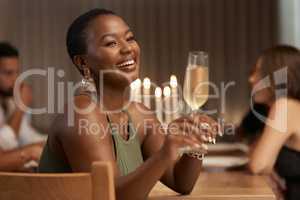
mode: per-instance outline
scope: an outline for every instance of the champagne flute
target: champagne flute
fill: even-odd
[[[192,112],[196,112],[207,102],[209,94],[209,60],[208,53],[201,51],[190,51],[188,57],[188,63],[186,68],[184,84],[183,91],[183,97],[187,104],[192,110]],[[201,128],[208,129],[210,128],[209,124],[205,123],[201,123]],[[183,153],[190,153],[189,148],[185,148],[187,149],[183,149]]]
[[[189,106],[192,110],[192,113],[196,111],[204,105],[208,99],[209,91],[209,74],[208,59],[208,55],[206,52],[200,51],[191,51],[193,52],[189,52],[188,60],[188,64],[186,70],[184,83],[183,94],[184,99]]]

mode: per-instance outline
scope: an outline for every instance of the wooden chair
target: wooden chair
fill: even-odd
[[[0,172],[0,199],[3,200],[115,200],[115,195],[112,166],[109,164],[111,163],[97,162],[93,164],[91,173],[69,173],[63,174],[59,173],[55,174],[33,173],[12,173]]]

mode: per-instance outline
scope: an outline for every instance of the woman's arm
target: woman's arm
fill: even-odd
[[[180,159],[180,160],[172,165],[170,165],[161,178],[161,180],[164,184],[173,189],[173,190],[182,194],[189,194],[192,190],[196,181],[198,178],[202,165],[202,161],[196,159],[184,154]],[[147,119],[147,123],[148,131],[143,143],[143,151],[145,159],[149,158],[162,148],[163,148],[164,142],[166,136],[165,131],[161,129],[161,125],[155,116],[152,116],[151,119]],[[201,115],[201,119],[197,118],[198,122],[206,122],[212,125],[214,121],[207,117]],[[200,130],[194,130],[193,134],[191,132],[186,135],[199,134]],[[202,140],[198,138],[198,142],[202,143],[203,137]],[[172,126],[168,128],[172,128]]]
[[[0,171],[26,171],[24,168],[24,164],[29,161],[32,160],[39,160],[40,154],[41,156],[42,147],[38,145],[29,145],[18,149],[8,151],[4,151],[0,150]]]
[[[271,108],[269,115],[266,121],[266,125],[262,135],[258,141],[253,145],[250,151],[250,161],[248,167],[250,171],[254,174],[270,174],[276,161],[278,155],[280,150],[284,145],[293,132],[292,122],[295,120],[292,116],[293,110],[293,103],[286,99],[278,99]]]
[[[87,114],[75,114],[75,127],[68,128],[62,132],[60,132],[58,136],[68,160],[74,172],[87,172],[91,170],[91,164],[96,161],[107,161],[112,163],[114,172],[116,188],[116,193],[117,199],[128,200],[138,200],[145,199],[153,187],[165,172],[168,167],[175,161],[178,155],[174,155],[171,153],[178,152],[173,150],[188,145],[192,146],[196,143],[188,138],[183,140],[183,137],[171,137],[167,139],[168,143],[159,151],[148,159],[139,167],[133,172],[125,176],[120,176],[113,150],[113,143],[107,121],[106,116],[103,114],[96,110]],[[81,99],[77,106],[83,108],[91,103],[86,100]],[[99,127],[98,131],[93,132],[91,127],[95,127],[95,125]]]

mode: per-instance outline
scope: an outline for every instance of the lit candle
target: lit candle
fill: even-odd
[[[171,122],[171,97],[170,99],[171,94],[171,90],[169,86],[165,86],[167,87],[164,87],[163,91],[164,99],[164,109],[165,117],[165,121],[167,124]]]
[[[157,87],[155,90],[155,100],[156,114],[158,119],[162,124],[163,120],[162,106],[162,91],[160,87]]]
[[[135,89],[136,85],[134,80],[132,83],[131,81],[130,88],[130,101],[135,101]]]
[[[130,97],[131,101],[141,102],[141,80],[139,79],[137,79],[131,83],[130,88]]]
[[[135,88],[136,86],[135,90],[135,94],[134,97],[135,95],[135,100],[140,103],[142,102],[141,95],[141,80],[139,79],[137,79],[135,85],[136,83]]]
[[[143,84],[143,102],[146,107],[151,108],[150,93],[151,83],[150,79],[146,77],[145,79],[144,77]]]
[[[172,95],[171,94],[172,98],[172,107],[173,115],[173,119],[175,119],[179,117],[179,111],[178,94],[178,86],[177,79],[175,75],[172,75],[170,78],[170,83]]]

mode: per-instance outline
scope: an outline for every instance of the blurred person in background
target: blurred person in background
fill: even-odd
[[[265,50],[259,57],[253,69],[249,79],[252,89],[264,78],[269,77],[271,81],[271,87],[265,88],[256,92],[252,98],[256,104],[252,109],[259,109],[257,112],[262,116],[266,116],[266,120],[262,122],[252,113],[248,113],[242,122],[239,131],[244,133],[245,137],[251,140],[249,170],[254,174],[267,174],[271,176],[276,184],[275,188],[278,196],[282,195],[287,200],[296,200],[300,199],[300,127],[299,123],[300,103],[300,51],[294,47],[285,45],[279,45],[272,48]],[[276,85],[273,73],[283,69],[287,69],[287,82],[280,85]],[[276,95],[276,89],[282,89],[282,87],[287,87],[287,96]],[[287,119],[283,118],[286,114]],[[281,178],[286,182],[284,183]]]
[[[38,161],[41,153],[43,144],[45,140],[45,137],[36,131],[30,124],[30,115],[25,111],[20,109],[16,104],[13,97],[15,83],[20,71],[20,63],[18,50],[10,44],[6,42],[0,42],[0,170],[5,171],[23,171],[26,163],[30,161]],[[26,106],[30,106],[32,99],[32,92],[30,87],[26,84],[22,83],[19,92],[21,99]]]

